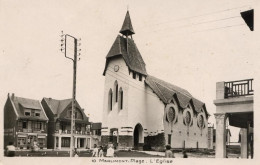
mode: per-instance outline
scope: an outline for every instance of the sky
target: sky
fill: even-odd
[[[16,96],[40,100],[44,97],[56,99],[66,99],[72,97],[72,62],[64,57],[60,50],[61,31],[81,39],[81,59],[78,63],[77,74],[77,100],[86,113],[90,117],[90,121],[97,122],[102,121],[103,98],[105,78],[102,74],[105,66],[105,58],[121,28],[128,7],[135,34],[133,38],[146,64],[146,69],[149,74],[188,90],[192,95],[205,103],[208,111],[211,115],[208,122],[215,123],[214,114],[216,110],[213,100],[216,96],[216,82],[256,78],[257,72],[260,68],[260,63],[257,59],[259,55],[259,30],[250,31],[240,16],[240,12],[259,7],[259,3],[255,0],[223,0],[213,1],[199,0],[195,1],[191,0],[167,0],[163,1],[157,0],[130,0],[79,0],[75,1],[61,0],[54,1],[50,0],[39,1],[25,0],[16,1],[12,0],[0,0],[0,49],[0,107],[4,107],[8,93],[15,93]],[[238,130],[231,127],[233,133],[232,140],[237,142]]]

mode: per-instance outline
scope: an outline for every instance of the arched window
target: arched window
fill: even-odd
[[[108,99],[108,109],[111,110],[112,110],[112,106],[113,94],[112,89],[109,90]]]
[[[115,99],[115,102],[118,102],[118,83],[119,82],[115,81],[114,85],[115,97],[114,95]]]
[[[123,92],[122,88],[120,88],[119,93],[119,109],[122,110],[123,108]]]
[[[166,113],[168,113],[166,115],[166,119],[168,122],[172,122],[174,120],[176,116],[174,107],[170,107]]]
[[[118,85],[116,85],[116,94],[115,92],[116,98],[116,103],[118,100]]]

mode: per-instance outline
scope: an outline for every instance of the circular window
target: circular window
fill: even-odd
[[[167,116],[165,117],[167,117],[167,121],[170,122],[172,122],[175,118],[176,114],[175,113],[175,109],[172,107],[170,107],[167,112]]]
[[[188,110],[186,113],[185,120],[186,124],[189,125],[190,125],[191,121],[191,114]]]
[[[198,120],[198,124],[199,128],[202,128],[204,124],[204,119],[202,115],[199,115]]]

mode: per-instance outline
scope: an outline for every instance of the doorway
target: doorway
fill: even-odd
[[[134,148],[137,149],[138,149],[140,143],[143,143],[144,139],[143,134],[143,129],[142,125],[138,123],[135,127],[134,132]]]
[[[61,140],[61,147],[70,147],[70,137],[62,137]]]

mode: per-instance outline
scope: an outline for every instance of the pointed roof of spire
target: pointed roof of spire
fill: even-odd
[[[124,22],[120,31],[121,34],[126,35],[131,35],[136,33],[134,32],[130,17],[129,11],[127,11]]]
[[[103,75],[105,75],[109,61],[112,58],[118,56],[122,56],[130,70],[141,74],[143,75],[147,75],[145,64],[141,55],[136,45],[132,39],[128,38],[128,39],[123,37],[123,36],[118,35],[106,57],[106,63]]]

